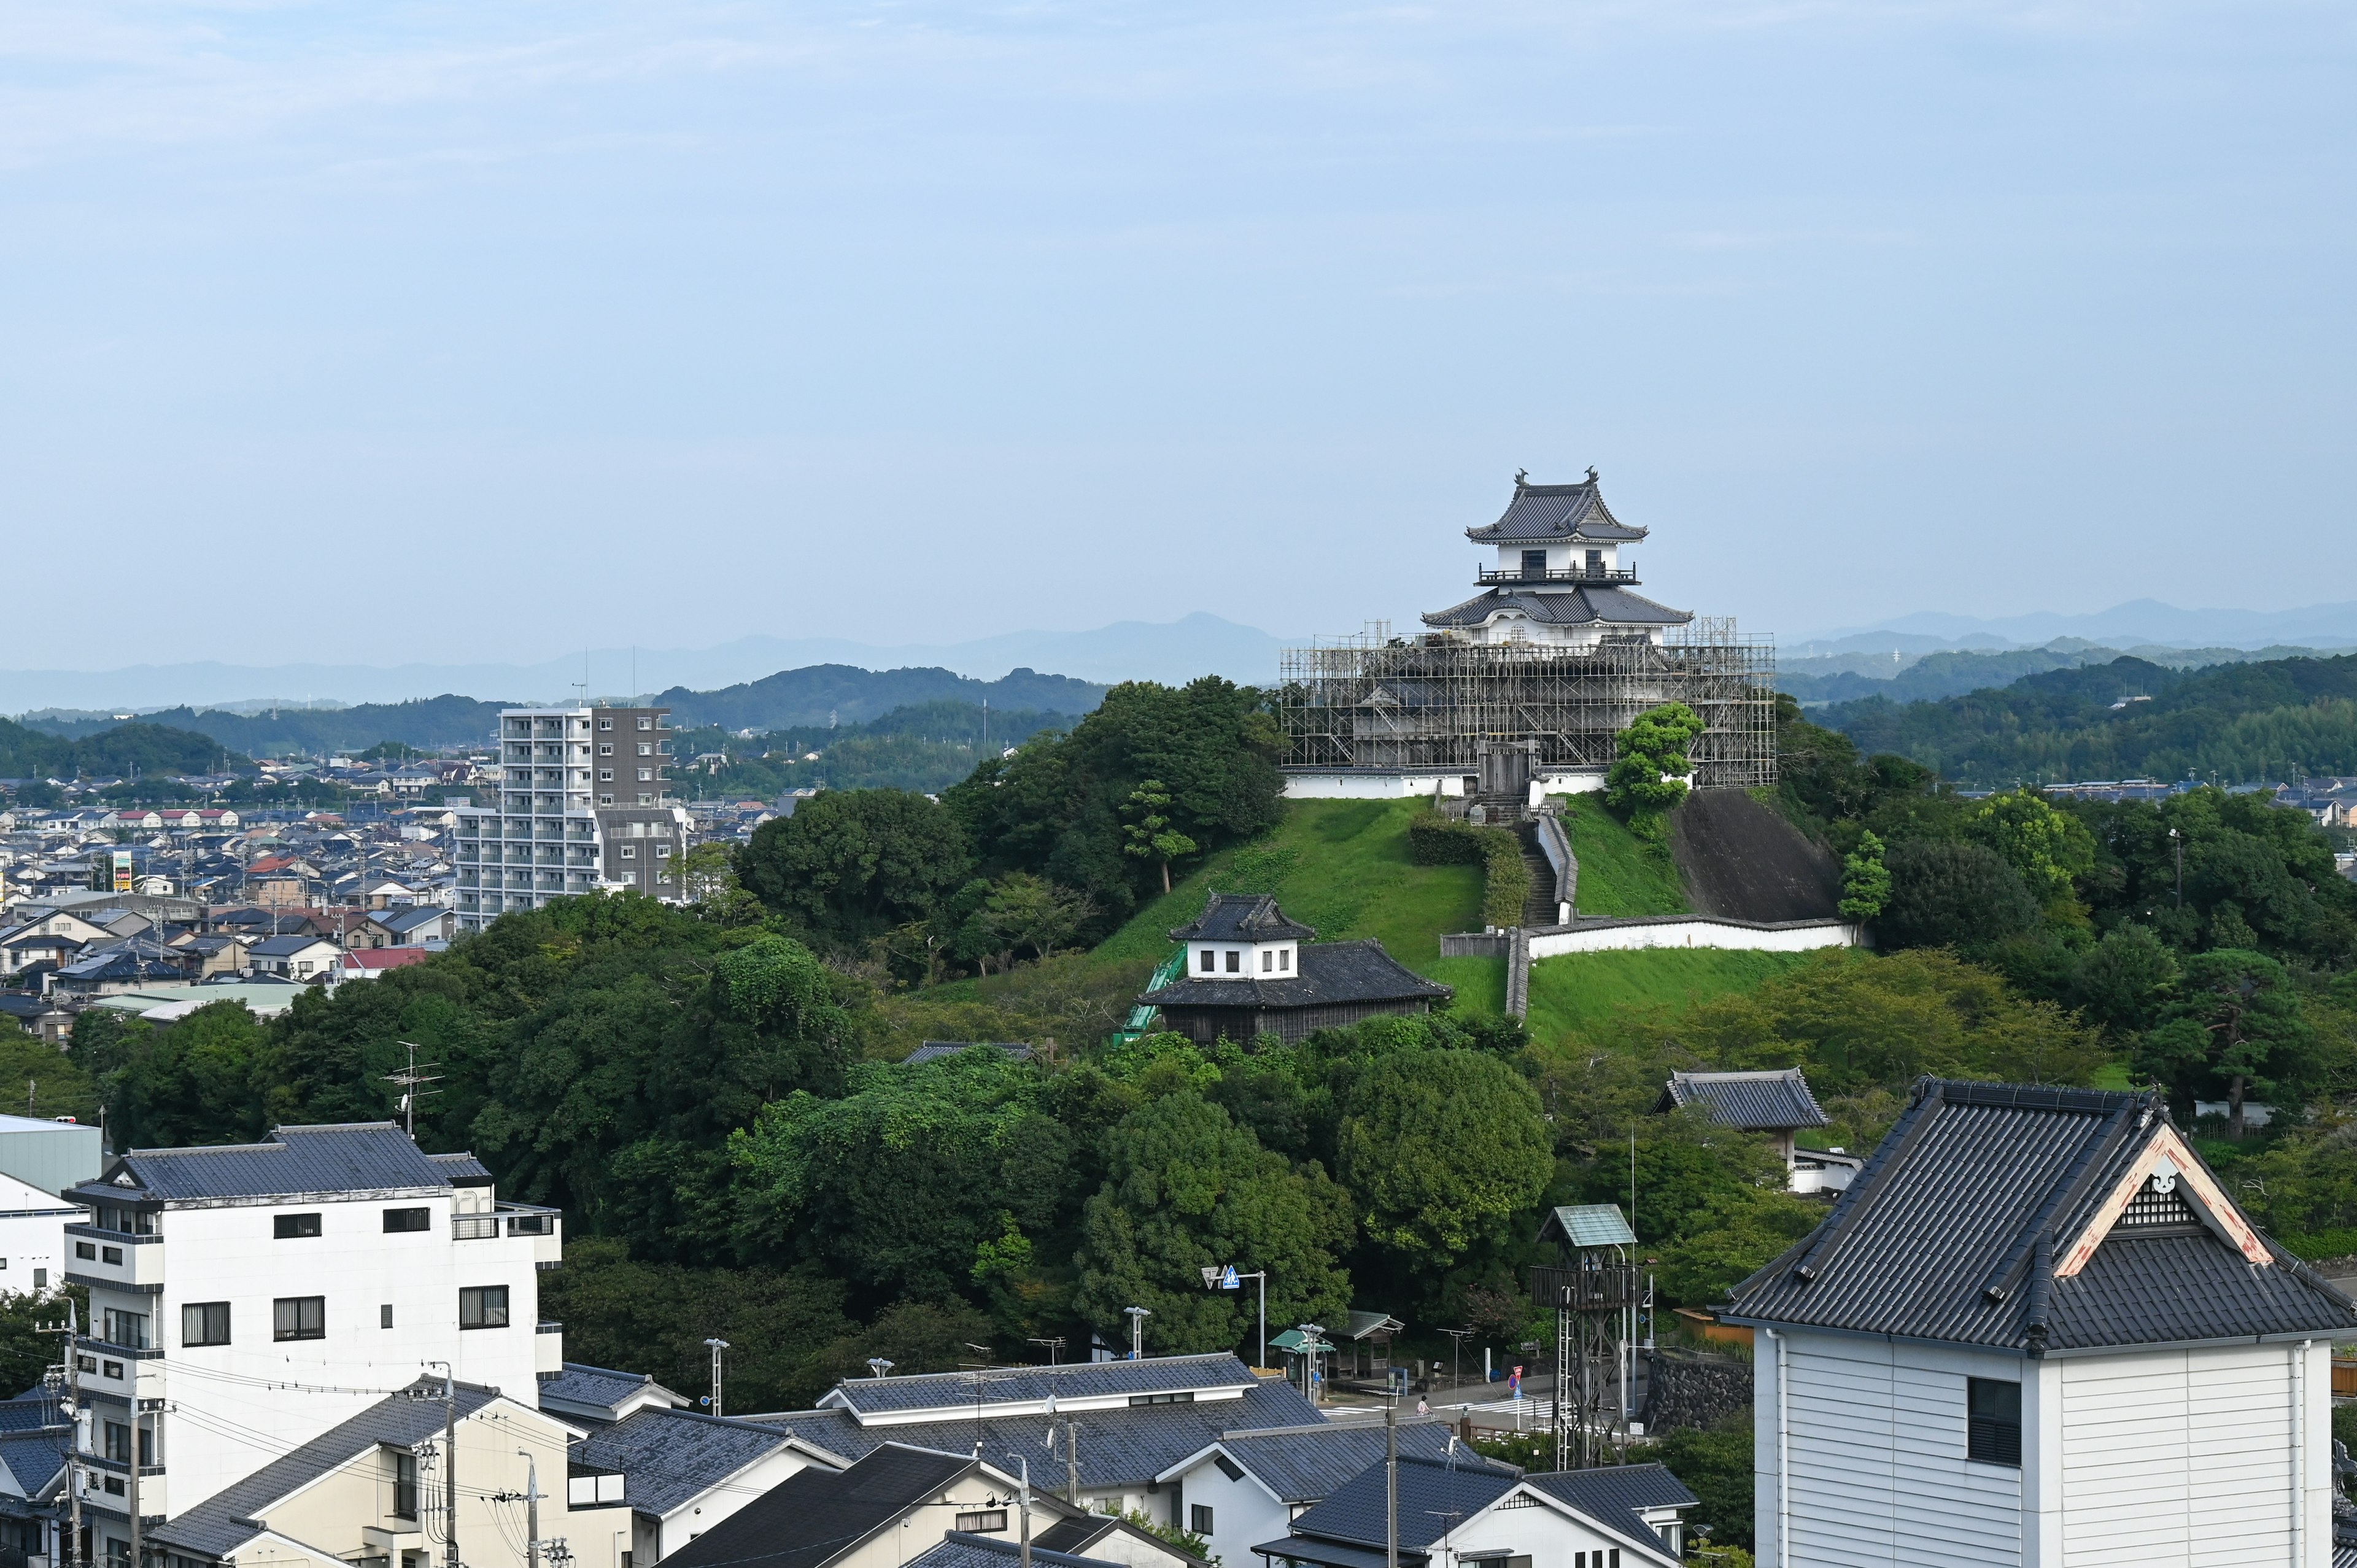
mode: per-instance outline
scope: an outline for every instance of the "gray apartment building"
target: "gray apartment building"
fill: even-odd
[[[582,706],[505,709],[500,715],[500,776],[496,802],[457,811],[457,916],[460,930],[478,930],[508,911],[539,908],[551,898],[628,888],[668,901],[678,897],[670,865],[685,851],[688,816],[668,795],[668,708]]]

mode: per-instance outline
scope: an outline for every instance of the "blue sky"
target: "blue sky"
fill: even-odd
[[[751,633],[924,642],[1208,611],[1290,635],[1412,618],[1469,593],[1465,527],[1494,517],[1517,467],[1551,479],[1598,465],[1617,512],[1656,532],[1635,558],[1660,598],[1787,638],[1909,611],[2089,610],[2133,597],[2263,608],[2357,597],[2351,510],[2352,12],[2325,4],[834,5],[0,3],[0,501],[18,563],[11,663],[543,659],[584,643],[697,646]]]

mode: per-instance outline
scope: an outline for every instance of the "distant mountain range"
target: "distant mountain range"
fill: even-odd
[[[0,712],[66,711],[59,717],[77,719],[182,707],[251,713],[300,707],[404,703],[457,693],[479,697],[494,705],[673,691],[710,692],[812,666],[836,665],[873,671],[932,668],[992,682],[1016,670],[1052,671],[1095,685],[1144,678],[1175,684],[1211,672],[1254,685],[1274,680],[1284,639],[1200,612],[1167,624],[1128,620],[1081,632],[1024,631],[954,644],[885,647],[836,639],[747,638],[703,650],[601,649],[528,665],[413,663],[392,667],[349,664],[243,665],[217,662],[138,665],[103,671],[0,671]]]
[[[2254,650],[2224,647],[2181,649],[2149,643],[2125,650],[2088,643],[2075,639],[2060,639],[2040,648],[1919,652],[1860,651],[1803,657],[1780,656],[1775,685],[1807,706],[1880,696],[1894,702],[1932,701],[1979,690],[2007,686],[2023,678],[2050,671],[2108,664],[2123,657],[2174,671],[2324,655],[2317,649],[2279,645]]]
[[[1926,610],[1785,643],[1781,651],[1789,659],[1861,651],[1927,652],[1964,649],[1993,650],[2046,645],[2059,639],[2083,639],[2118,649],[2138,646],[2261,648],[2274,644],[2330,649],[2357,647],[2357,601],[2277,611],[2186,608],[2142,598],[2090,614],[2043,612],[1986,619]]]

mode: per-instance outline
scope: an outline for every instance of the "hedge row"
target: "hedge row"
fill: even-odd
[[[1508,928],[1521,924],[1531,890],[1531,877],[1516,834],[1503,828],[1453,821],[1434,813],[1417,816],[1409,825],[1410,857],[1419,865],[1477,864],[1484,867],[1483,925]]]

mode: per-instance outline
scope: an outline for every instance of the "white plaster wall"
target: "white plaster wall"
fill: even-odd
[[[0,1215],[0,1293],[27,1293],[59,1286],[64,1263],[64,1224],[82,1219],[80,1208],[67,1208],[48,1213],[32,1212]],[[37,1270],[43,1283],[37,1285]]]
[[[158,1457],[167,1475],[154,1485],[172,1514],[183,1511],[428,1371],[428,1362],[448,1361],[457,1380],[498,1388],[521,1403],[536,1406],[537,1279],[533,1237],[452,1240],[452,1193],[436,1196],[175,1209],[157,1217],[164,1259],[161,1294],[136,1295],[93,1288],[92,1317],[106,1306],[151,1313],[150,1342],[165,1352],[159,1359],[126,1361],[126,1380],[89,1380],[94,1390],[166,1399],[172,1408],[159,1422]],[[286,1341],[274,1339],[274,1300],[310,1294],[325,1297],[325,1338]],[[461,1331],[457,1325],[460,1287],[503,1284],[510,1292],[509,1326]],[[219,1300],[231,1304],[231,1337],[228,1346],[188,1348],[182,1344],[182,1305]],[[319,1238],[275,1240],[274,1214],[316,1210],[323,1216]],[[382,1210],[414,1206],[432,1210],[427,1231],[384,1233]],[[393,1307],[393,1328],[380,1326],[386,1305]]]
[[[1827,947],[1861,945],[1861,928],[1846,922],[1831,921],[1765,929],[1701,918],[1653,923],[1618,925],[1534,935],[1529,939],[1533,961],[1587,952],[1664,948],[1699,948],[1797,952]]]
[[[1286,772],[1284,796],[1290,799],[1379,800],[1463,796],[1465,773],[1385,771]]]
[[[1186,1505],[1208,1505],[1213,1509],[1213,1530],[1209,1535],[1211,1552],[1228,1568],[1249,1568],[1258,1561],[1251,1554],[1254,1547],[1284,1538],[1290,1530],[1291,1509],[1247,1472],[1243,1480],[1231,1481],[1219,1468],[1215,1459],[1208,1458],[1180,1476]]]
[[[1576,1553],[1620,1549],[1624,1568],[1643,1564],[1672,1565],[1679,1561],[1664,1548],[1650,1552],[1618,1535],[1605,1532],[1564,1511],[1540,1501],[1515,1507],[1526,1494],[1515,1493],[1470,1520],[1447,1539],[1448,1556],[1436,1552],[1433,1561],[1459,1564],[1470,1553],[1501,1552],[1512,1556],[1529,1555],[1533,1568],[1574,1568]]]

